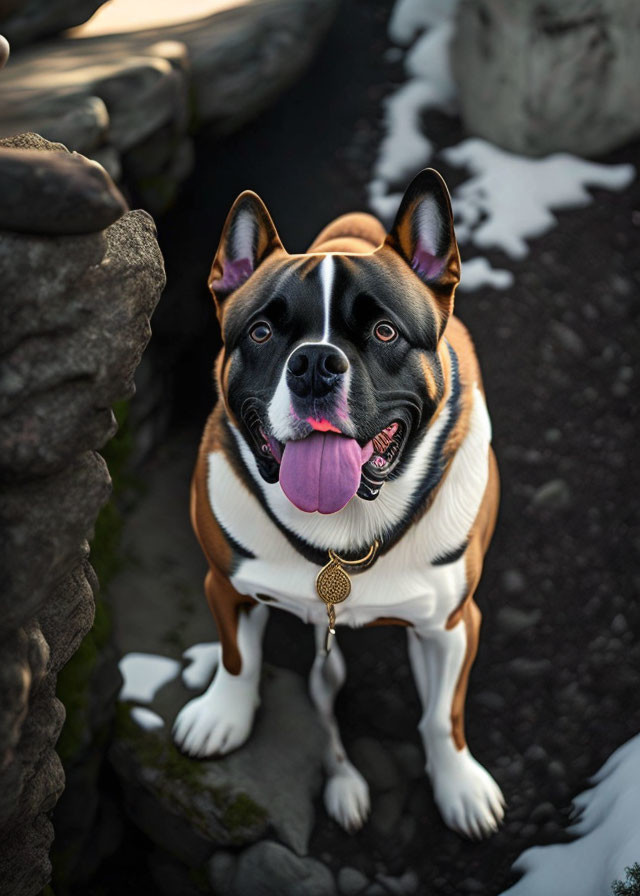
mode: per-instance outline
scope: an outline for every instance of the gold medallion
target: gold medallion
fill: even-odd
[[[367,568],[374,562],[379,545],[377,539],[364,557],[353,561],[345,560],[337,555],[334,551],[328,550],[330,560],[319,572],[316,578],[316,590],[318,595],[327,607],[328,627],[325,644],[325,653],[329,653],[332,638],[335,634],[335,622],[336,618],[335,605],[344,602],[351,592],[351,580],[344,566],[350,567],[351,571],[358,572]]]

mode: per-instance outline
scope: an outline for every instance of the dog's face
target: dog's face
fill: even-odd
[[[265,206],[255,194],[247,192],[238,197],[229,214],[209,277],[225,344],[216,364],[218,386],[228,413],[255,454],[260,473],[268,483],[279,482],[288,498],[303,511],[336,512],[354,497],[374,500],[386,480],[399,476],[443,396],[446,381],[437,349],[452,308],[460,267],[449,198],[443,179],[429,168],[415,178],[404,197],[394,224],[384,243],[369,255],[326,253],[291,255],[284,250]]]

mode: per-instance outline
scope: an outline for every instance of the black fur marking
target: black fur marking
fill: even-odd
[[[468,540],[465,540],[459,547],[431,561],[431,566],[444,566],[455,562],[463,556],[468,546]]]
[[[461,410],[461,390],[457,355],[451,345],[447,342],[447,346],[451,360],[451,392],[447,402],[449,409],[449,418],[438,438],[434,447],[429,467],[419,487],[415,493],[405,519],[400,523],[385,537],[383,547],[379,553],[384,553],[398,542],[421,509],[426,504],[434,490],[439,485],[445,470],[448,459],[444,453],[444,447],[459,418]]]

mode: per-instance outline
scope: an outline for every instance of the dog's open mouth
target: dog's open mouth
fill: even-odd
[[[409,428],[403,420],[394,420],[363,446],[357,440],[330,430],[313,430],[303,438],[282,443],[267,432],[256,409],[254,405],[242,416],[258,451],[258,465],[263,478],[270,483],[279,481],[284,493],[295,506],[307,512],[333,513],[343,508],[356,494],[367,501],[375,499],[384,483],[397,465],[407,439]]]

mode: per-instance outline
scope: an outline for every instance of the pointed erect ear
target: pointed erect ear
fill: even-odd
[[[420,172],[411,183],[405,193],[392,228],[387,237],[386,244],[395,250],[411,267],[416,274],[433,292],[440,308],[443,319],[443,327],[453,307],[453,296],[460,277],[460,260],[453,225],[453,218],[448,190],[442,176],[433,169],[428,168]]]
[[[284,250],[270,215],[261,199],[251,191],[244,191],[235,201],[227,217],[216,254],[209,274],[208,285],[217,302],[221,301],[245,283],[258,266],[274,251]]]

